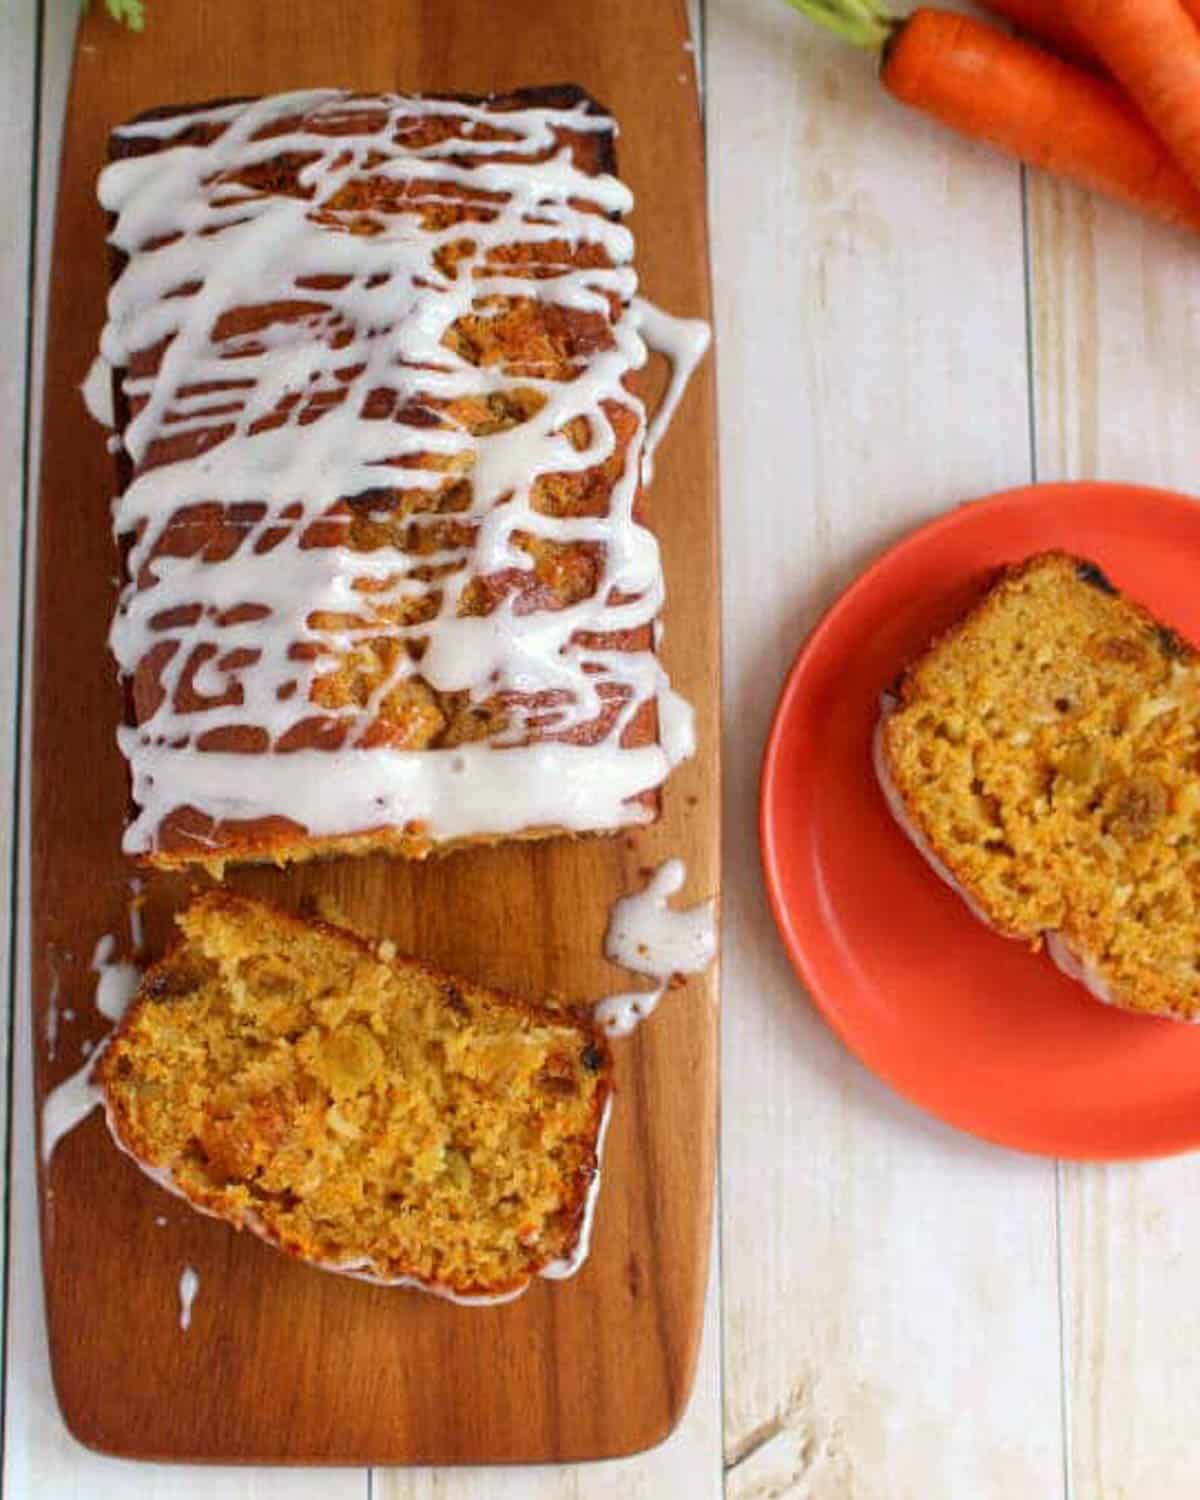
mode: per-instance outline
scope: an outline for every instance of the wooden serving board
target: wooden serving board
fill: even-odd
[[[617,1098],[590,1261],[572,1282],[538,1282],[515,1304],[474,1310],[313,1271],[192,1212],[151,1184],[111,1145],[98,1112],[60,1143],[40,1186],[45,1287],[55,1387],[69,1428],[84,1443],[114,1454],[155,1459],[338,1463],[572,1461],[631,1453],[663,1439],[687,1404],[701,1327],[715,1161],[716,970],[669,994],[651,1023],[618,1047]],[[105,224],[93,192],[109,126],[156,104],[329,84],[371,89],[490,91],[561,80],[582,83],[620,119],[620,172],[637,195],[638,264],[646,294],[679,314],[709,315],[702,135],[682,1],[562,0],[363,0],[337,5],[324,0],[153,0],[143,36],[121,32],[95,4],[81,23],[66,127],[51,292],[40,510],[34,721],[32,923],[38,1099],[81,1065],[81,1043],[102,1036],[89,965],[96,939],[111,932],[127,954],[132,868],[119,851],[127,784],[113,736],[121,705],[105,643],[117,567],[109,532],[112,462],[77,393],[97,344],[106,294]],[[377,859],[235,874],[230,883],[294,907],[320,893],[400,947],[516,992],[589,998],[628,987],[628,976],[604,962],[600,945],[610,902],[670,854],[688,861],[687,901],[714,895],[718,880],[718,591],[712,358],[697,375],[660,453],[649,506],[663,543],[669,593],[664,657],[674,680],[698,708],[699,753],[670,780],[662,821],[633,835],[465,852],[419,866]],[[160,952],[187,882],[155,876],[147,881],[146,948]],[[187,1264],[200,1274],[190,1332],[180,1330],[179,1276]]]

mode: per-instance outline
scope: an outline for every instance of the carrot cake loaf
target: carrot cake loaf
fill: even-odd
[[[1200,1020],[1200,664],[1193,648],[1118,591],[1093,562],[1052,552],[1008,568],[975,608],[910,667],[885,705],[876,740],[876,768],[893,812],[935,868],[958,889],[979,916],[997,930],[1046,949],[1057,964],[1102,999],[1139,1012]]]
[[[689,711],[671,691],[654,651],[664,586],[658,545],[643,516],[643,464],[708,336],[703,325],[668,318],[637,298],[627,190],[614,174],[615,123],[580,89],[560,86],[486,98],[369,96],[324,90],[150,112],[113,132],[99,195],[110,216],[112,287],[100,354],[111,368],[121,493],[114,514],[126,577],[110,639],[128,697],[120,743],[130,765],[133,808],[125,850],[161,867],[384,850],[411,856],[466,841],[605,830],[653,820],[670,766],[690,750]],[[674,358],[673,386],[653,425],[629,385],[652,340]]]
[[[340,928],[283,914],[247,898],[217,891],[197,898],[178,919],[183,939],[147,976],[95,1070],[116,1142],[159,1182],[199,1208],[322,1268],[431,1291],[458,1300],[502,1300],[523,1291],[532,1276],[568,1276],[585,1257],[611,1089],[611,1056],[606,1042],[586,1013],[526,1003],[409,961]]]

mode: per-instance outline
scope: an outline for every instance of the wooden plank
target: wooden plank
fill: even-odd
[[[706,1305],[705,1326],[693,1395],[684,1419],[668,1440],[650,1452],[629,1459],[605,1461],[585,1466],[554,1466],[448,1470],[422,1469],[377,1469],[373,1476],[373,1500],[657,1500],[674,1495],[691,1500],[722,1500],[719,1275],[715,1250]]]
[[[582,1468],[567,1466],[452,1471],[379,1469],[373,1473],[374,1500],[473,1500],[477,1495],[492,1500],[590,1500],[648,1500],[673,1493],[697,1500],[715,1500],[723,1494],[722,1463],[720,1353],[720,1274],[714,1248],[706,1304],[705,1327],[691,1402],[678,1428],[666,1442],[650,1452],[631,1459],[602,1462]],[[688,0],[689,22],[699,83],[703,80],[702,11],[700,0]]]
[[[1194,373],[1200,352],[1200,292],[1196,285],[1196,239],[1142,219],[1133,212],[1036,174],[1030,176],[1029,213],[1037,465],[1040,479],[1102,478],[1128,480],[1200,493],[1200,471],[1193,404]]]
[[[54,1398],[47,1356],[44,1318],[40,1298],[21,1295],[11,1300],[5,1347],[7,1388],[2,1493],[10,1496],[84,1494],[99,1500],[199,1500],[236,1491],[250,1500],[282,1500],[311,1495],[314,1500],[364,1500],[369,1485],[365,1471],[326,1472],[300,1476],[244,1468],[185,1471],[165,1466],[134,1466],[104,1459],[79,1446],[66,1432]],[[37,7],[32,3],[5,10],[6,21],[22,10],[29,29],[26,47],[3,51],[4,63],[14,63],[13,93],[25,80],[27,116],[4,134],[4,142],[19,139],[38,148],[41,190],[37,207],[38,245],[34,372],[40,372],[45,340],[45,304],[61,129],[77,15],[70,7],[47,7],[43,37],[42,106],[43,126],[38,143],[33,136],[34,34]],[[38,1280],[37,1181],[34,1147],[32,1008],[29,999],[28,908],[23,913],[16,1013],[14,1127],[16,1133],[9,1198],[9,1229],[14,1285],[31,1288]],[[33,380],[33,431],[39,430],[41,382]],[[36,473],[29,494],[32,527],[36,527]],[[28,796],[22,834],[27,882]],[[27,782],[27,757],[22,758],[23,773]]]
[[[5,1349],[7,1388],[2,1493],[11,1496],[85,1494],[98,1500],[177,1500],[203,1500],[206,1496],[229,1493],[233,1485],[250,1500],[275,1500],[306,1495],[318,1500],[364,1500],[368,1485],[365,1471],[286,1476],[272,1471],[206,1469],[186,1474],[176,1468],[125,1465],[100,1458],[75,1443],[64,1428],[54,1397],[46,1353],[45,1323],[40,1299],[23,1295],[11,1299]],[[35,374],[41,369],[45,327],[44,311],[60,140],[76,17],[71,7],[48,7],[45,16],[42,101],[43,127],[39,142],[33,136],[34,34],[37,7],[31,3],[4,11],[6,23],[20,12],[30,28],[25,48],[3,49],[4,64],[12,60],[26,86],[26,117],[4,133],[4,142],[19,139],[38,150],[41,191],[37,208],[38,242]],[[22,952],[17,986],[14,1127],[16,1132],[9,1200],[10,1251],[15,1285],[32,1287],[38,1279],[37,1184],[34,1143],[32,1008],[29,999],[28,909],[23,911]],[[42,384],[33,380],[33,430],[37,432]],[[36,526],[36,481],[30,487],[31,526]],[[19,81],[15,72],[9,99],[16,97]],[[23,844],[28,850],[28,820],[25,816]],[[12,596],[14,607],[19,593],[14,583]],[[19,295],[10,306],[24,305]]]
[[[584,1495],[590,1500],[653,1500],[669,1492],[705,1500],[722,1495],[721,1432],[719,1268],[714,1257],[710,1269],[704,1332],[692,1398],[682,1422],[667,1441],[649,1453],[631,1459],[603,1462],[580,1468],[568,1466],[454,1471],[379,1469],[373,1474],[375,1500],[469,1500],[478,1495],[494,1500],[577,1500]],[[703,81],[702,12],[700,0],[688,0],[690,34],[693,42],[698,81]]]
[[[1039,473],[1044,477],[1130,479],[1200,494],[1200,462],[1196,439],[1194,374],[1200,354],[1200,291],[1195,278],[1196,242],[1063,185],[1032,177],[1029,198],[1036,382],[1035,421]],[[1064,1355],[1070,1493],[1077,1496],[1182,1497],[1195,1494],[1200,1483],[1200,1443],[1188,1396],[1200,1379],[1200,1320],[1190,1263],[1200,1224],[1200,1156],[1106,1168],[1066,1164],[1061,1168]]]
[[[570,1288],[541,1284],[515,1305],[472,1313],[468,1338],[461,1309],[311,1274],[204,1220],[180,1220],[155,1237],[160,1197],[112,1152],[95,1120],[64,1142],[53,1164],[42,1209],[51,1338],[59,1397],[77,1434],[104,1448],[145,1455],[325,1460],[579,1459],[636,1450],[666,1435],[685,1407],[701,1333],[713,1160],[715,975],[681,992],[623,1052],[604,1194],[592,1260]],[[448,10],[380,3],[355,7],[353,26],[331,25],[328,7],[313,2],[310,22],[294,8],[160,3],[144,38],[114,36],[93,12],[84,22],[67,131],[47,389],[58,394],[81,376],[102,312],[101,220],[90,193],[107,123],[155,101],[346,79],[367,87],[487,88],[579,76],[623,118],[623,170],[644,206],[635,219],[644,288],[679,311],[704,314],[708,302],[699,124],[681,6],[596,13],[530,3],[500,13],[480,0]],[[662,520],[669,587],[667,665],[700,709],[701,753],[674,780],[662,822],[638,837],[471,853],[418,870],[368,861],[246,877],[241,885],[295,900],[319,890],[402,945],[513,988],[596,995],[614,983],[599,947],[609,900],[639,882],[638,869],[676,852],[688,858],[691,899],[716,890],[716,588],[709,368],[693,388],[663,456],[651,501]],[[110,737],[116,706],[103,655],[111,563],[103,526],[79,526],[80,502],[100,516],[111,484],[100,445],[73,402],[47,404],[41,574],[38,747],[69,742],[88,779],[40,771],[35,850],[54,847],[45,818],[72,833],[72,881],[47,858],[34,864],[34,996],[43,1001],[56,965],[64,1003],[83,1008],[92,938],[121,924],[128,879],[116,851],[124,779]],[[216,1294],[184,1344],[145,1264],[126,1253],[131,1235],[159,1269],[191,1261]],[[164,882],[152,903],[152,938],[162,941],[164,909],[180,889]],[[67,1069],[39,1057],[39,1087],[55,1084]]]
[[[852,1495],[881,1500],[972,1495],[1018,1499],[1062,1492],[1053,1168],[959,1138],[900,1104],[849,1059],[815,1016],[783,959],[762,895],[755,835],[756,771],[774,690],[815,617],[885,543],[956,501],[1029,478],[1020,202],[1016,169],[905,114],[878,92],[870,63],[820,39],[784,8],[733,0],[709,12],[707,91],[710,163],[721,193],[713,240],[721,383],[727,686],[726,932],[722,1115],[726,1490],[732,1500],[769,1495]]]

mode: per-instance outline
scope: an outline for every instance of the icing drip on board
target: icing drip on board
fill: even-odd
[[[179,1328],[185,1333],[190,1330],[193,1306],[200,1284],[199,1274],[193,1266],[187,1264],[181,1273],[178,1286],[179,1308]]]
[[[49,1092],[43,1101],[41,1147],[42,1161],[45,1166],[49,1163],[60,1140],[78,1126],[103,1101],[100,1091],[91,1084],[92,1071],[103,1050],[102,1046],[93,1052],[77,1071]]]
[[[710,326],[702,320],[683,319],[667,313],[640,297],[634,303],[641,325],[642,335],[648,347],[664,354],[671,361],[672,371],[667,390],[647,430],[642,461],[642,479],[647,484],[652,482],[654,454],[673,417],[692,374],[708,349],[711,338]]]
[[[697,973],[706,968],[716,954],[715,902],[711,900],[681,911],[670,909],[668,900],[682,889],[687,874],[683,860],[675,858],[666,861],[652,876],[643,890],[618,900],[613,907],[605,943],[605,954],[610,960],[636,972],[663,979],[674,973]]]
[[[48,1057],[52,1060],[56,1059],[60,1022],[59,1003],[60,979],[56,966],[51,972],[49,993],[46,1006],[45,1027],[45,1038]]]
[[[356,100],[335,91],[311,91],[127,125],[118,138],[164,147],[110,163],[100,178],[100,201],[116,218],[110,242],[129,259],[111,291],[101,354],[120,371],[131,418],[123,435],[134,477],[115,507],[115,532],[132,543],[110,646],[127,678],[153,655],[157,704],[119,734],[140,812],[124,835],[127,853],[152,851],[163,818],[187,805],[217,822],[281,816],[316,836],[419,823],[434,840],[556,826],[579,831],[648,821],[654,813],[637,797],[658,786],[694,744],[694,732],[653,651],[629,643],[656,620],[664,599],[658,542],[633,513],[641,474],[709,340],[704,324],[671,318],[636,296],[632,235],[618,220],[633,200],[619,179],[575,165],[569,139],[615,128],[585,104],[511,110],[394,96]],[[591,328],[566,379],[470,359],[454,343],[460,326],[533,300]],[[485,743],[414,749],[372,743],[379,709],[391,695],[423,687],[504,705],[503,727]],[[449,519],[418,506],[410,526],[431,540],[418,559],[391,543],[351,547],[348,499],[390,490],[401,470],[407,496],[466,476],[470,500]],[[481,614],[469,605],[472,584],[533,572],[533,547],[586,549],[596,576],[585,596],[552,608],[521,608],[518,586]],[[359,650],[382,637],[399,644],[365,704],[315,707],[314,686]],[[539,480],[598,472],[618,459],[605,514],[556,514],[537,499]],[[169,543],[182,511],[204,506],[236,519],[240,534],[216,565]],[[671,385],[647,435],[645,411],[623,382],[646,362],[648,340],[673,358]],[[520,419],[483,434],[437,415],[464,399],[507,405],[524,402]],[[316,718],[334,731],[336,748],[293,748],[291,740]],[[658,706],[659,742],[623,744],[641,710]],[[469,211],[443,227],[424,227],[413,211],[452,203]],[[248,758],[224,746],[232,730],[285,753]],[[251,332],[220,336],[222,319],[247,307],[259,315]],[[280,162],[292,164],[290,186],[269,185]],[[375,420],[376,405],[418,416]],[[204,145],[170,145],[187,127]],[[522,273],[522,251],[537,256],[533,277]],[[300,314],[270,313],[282,301]]]
[[[111,934],[106,934],[96,943],[91,966],[97,977],[94,1000],[97,1011],[114,1025],[120,1020],[137,990],[141,976],[139,968],[132,963],[113,961],[112,956],[116,942]]]
[[[714,899],[681,911],[671,909],[668,900],[682,889],[687,874],[684,862],[676,857],[665,862],[651,877],[643,890],[614,902],[605,941],[605,955],[614,963],[659,980],[658,987],[650,991],[616,994],[599,1001],[594,1009],[595,1019],[611,1038],[627,1036],[654,1011],[675,974],[701,973],[713,961],[717,948]]]
[[[95,1048],[85,1048],[86,1060],[76,1072],[47,1093],[43,1101],[41,1146],[43,1164],[48,1164],[59,1141],[85,1119],[102,1101],[101,1092],[90,1083],[92,1074],[112,1031]],[[140,980],[140,971],[132,964],[112,961],[111,956],[115,946],[115,938],[107,934],[99,939],[94,950],[91,967],[96,976],[94,1000],[97,1011],[115,1026],[135,994]]]
[[[594,1006],[594,1016],[597,1023],[611,1039],[628,1036],[646,1019],[653,1013],[666,990],[666,984],[649,991],[633,991],[607,996]]]

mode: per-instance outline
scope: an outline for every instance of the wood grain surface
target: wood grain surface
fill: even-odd
[[[509,1307],[471,1310],[310,1271],[181,1207],[115,1152],[97,1115],[63,1141],[42,1178],[42,1245],[52,1363],[59,1404],[80,1441],[119,1455],[199,1460],[422,1463],[576,1460],[635,1452],[665,1437],[686,1405],[700,1336],[708,1253],[715,1124],[716,971],[674,993],[618,1056],[618,1092],[591,1259],[572,1283],[540,1283]],[[105,25],[99,6],[81,25],[65,128],[46,354],[34,668],[31,911],[37,1099],[80,1065],[82,1043],[101,1036],[89,964],[96,939],[111,932],[126,953],[132,869],[118,850],[127,792],[113,733],[121,705],[104,641],[116,587],[108,515],[111,462],[77,395],[102,323],[105,290],[104,223],[93,192],[109,126],[153,104],[311,85],[479,91],[566,80],[582,83],[618,115],[621,172],[640,203],[632,218],[643,290],[675,313],[708,315],[702,140],[683,6],[615,0],[601,8],[548,0],[432,6],[417,0],[360,0],[355,4],[157,0],[153,30],[134,38]],[[625,986],[600,952],[609,903],[669,854],[688,861],[687,901],[715,894],[718,878],[718,601],[712,360],[699,373],[663,447],[649,501],[668,571],[665,664],[698,709],[699,753],[671,779],[660,824],[627,836],[465,852],[417,867],[378,859],[236,874],[230,882],[288,905],[322,895],[402,948],[519,992],[556,991],[582,1000]],[[147,883],[147,948],[159,951],[187,883],[157,876]],[[190,1332],[179,1329],[178,1280],[186,1264],[201,1277]],[[46,1037],[51,1005],[60,1019],[53,1056]]]
[[[1062,1494],[1054,1167],[973,1143],[901,1102],[844,1051],[815,1012],[787,964],[763,893],[755,824],[758,761],[778,690],[807,630],[884,546],[963,499],[1030,479],[1020,177],[1011,163],[902,109],[880,89],[872,62],[803,27],[783,4],[724,0],[708,9],[709,164],[718,190],[713,247],[722,390],[722,499],[731,516],[759,507],[779,546],[752,545],[730,527],[725,550],[726,748],[726,1005],[722,1065],[722,1232],[726,1496],[739,1500],[1045,1500]],[[753,418],[734,395],[754,391]]]
[[[1096,1166],[1057,1164],[1060,1231],[1064,1420],[1072,1496],[1104,1500],[1188,1500],[1200,1491],[1200,1438],[1187,1413],[1200,1371],[1200,1311],[1191,1264],[1200,1223],[1200,1153],[1160,1161]],[[1194,373],[1200,353],[1200,294],[1195,237],[1167,230],[1064,184],[1042,178],[1031,181],[1029,197],[1033,282],[1035,472],[1043,480],[1096,475],[1200,493]]]

